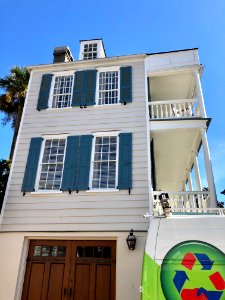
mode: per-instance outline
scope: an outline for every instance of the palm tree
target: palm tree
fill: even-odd
[[[0,95],[0,109],[5,115],[2,121],[4,125],[9,122],[12,122],[12,128],[14,129],[14,133],[11,147],[9,159],[12,160],[19,128],[23,110],[28,85],[30,74],[27,68],[23,68],[19,66],[15,66],[10,69],[9,75],[4,77],[5,78],[0,78],[0,87],[5,93]]]
[[[1,159],[0,162],[0,212],[1,214],[1,210],[4,198],[6,188],[9,174],[9,172],[11,164],[9,160],[7,160]]]

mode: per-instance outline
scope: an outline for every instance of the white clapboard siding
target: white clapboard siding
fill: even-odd
[[[36,209],[32,211],[32,218],[36,218],[41,216],[41,218],[58,218],[56,217],[65,218],[88,217],[111,216],[115,217],[115,210],[111,209],[99,208],[92,207],[91,209],[86,208],[86,209],[79,208],[73,209],[72,208],[68,209],[69,208],[63,209],[58,209],[51,210],[53,209],[46,210],[40,209]],[[139,215],[142,216],[145,212],[145,208],[121,208],[116,211],[117,216],[135,216]],[[30,218],[30,210],[25,209],[27,210],[23,210],[16,211],[12,210],[8,211],[5,211],[5,218]]]
[[[62,223],[62,222],[54,224],[41,224],[43,223],[35,224],[22,224],[24,223],[16,224],[10,223],[5,225],[4,223],[1,227],[1,231],[5,231],[9,232],[10,231],[43,232],[75,232],[77,231],[82,232],[86,231],[90,232],[95,231],[102,231],[100,232],[109,231],[113,232],[118,231],[125,231],[129,232],[131,228],[135,228],[135,231],[147,231],[149,224],[145,219],[143,223],[131,221],[133,222],[128,222],[128,220],[124,218],[124,222],[117,223],[109,222],[106,224],[101,222],[97,220],[96,223],[90,224],[92,223],[72,224],[74,223],[66,224]],[[109,221],[111,220],[108,218]]]
[[[77,107],[62,109],[49,109],[40,111],[36,109],[42,74],[52,72],[56,70],[61,71],[66,67],[54,66],[50,69],[34,71],[26,107],[14,165],[9,191],[2,222],[1,231],[83,231],[128,230],[132,228],[136,230],[146,230],[148,222],[142,217],[148,210],[149,187],[148,189],[147,142],[144,66],[143,58],[133,61],[123,61],[124,58],[118,58],[117,62],[104,63],[104,66],[120,65],[125,66],[132,66],[132,75],[133,102],[126,105],[121,104],[108,106],[90,106],[84,109]],[[133,132],[133,185],[130,196],[127,190],[123,190],[115,192],[106,192],[102,193],[81,191],[70,194],[68,192],[48,194],[35,194],[27,193],[24,197],[21,188],[31,138],[54,134],[66,133],[70,135],[80,135],[109,130],[119,130],[123,132]],[[101,62],[96,66],[91,62],[87,62],[87,68],[82,64],[74,63],[74,70],[88,69],[103,66]],[[69,69],[73,70],[70,64]]]
[[[115,209],[132,208],[136,209],[137,208],[145,208],[147,199],[142,198],[142,200],[138,199],[133,199],[129,201],[127,200],[124,201],[122,198],[118,198],[114,201],[106,200],[108,201],[100,201],[94,200],[96,197],[92,201],[83,199],[83,200],[74,199],[72,196],[70,202],[67,198],[62,200],[58,199],[52,199],[48,197],[43,198],[33,199],[29,198],[25,201],[23,203],[19,202],[9,202],[5,211],[30,210],[37,210],[35,209],[42,210],[40,209],[47,210],[52,210],[52,203],[54,203],[54,209],[57,210],[65,209],[65,203],[66,205],[66,209],[76,209],[83,208],[87,209],[98,208]]]

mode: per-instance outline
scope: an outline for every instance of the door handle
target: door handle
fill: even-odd
[[[71,295],[72,297],[72,292],[73,292],[72,288],[64,288],[63,295],[68,297],[66,298],[69,299],[70,299]]]
[[[68,296],[69,288],[64,288],[63,294],[65,297],[66,295],[68,299]]]

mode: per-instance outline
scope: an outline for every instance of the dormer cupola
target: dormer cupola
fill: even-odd
[[[101,58],[105,58],[106,56],[106,55],[103,42],[102,39],[93,39],[91,40],[80,40],[80,49],[79,60],[91,60]]]

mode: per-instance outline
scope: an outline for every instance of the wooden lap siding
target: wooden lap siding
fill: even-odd
[[[42,110],[37,112],[37,101],[43,72],[34,71],[23,123],[18,148],[15,159],[15,163],[7,201],[3,217],[2,230],[74,230],[127,230],[131,228],[138,230],[147,230],[147,221],[142,216],[148,209],[148,181],[147,148],[146,111],[144,73],[144,61],[136,61],[127,63],[128,67],[132,65],[132,103],[112,105],[99,108],[91,106],[82,109],[78,107],[66,109]],[[87,135],[93,132],[110,131],[118,130],[124,133],[132,133],[133,146],[132,151],[132,188],[130,196],[127,190],[122,190],[112,193],[89,193],[85,191],[74,192],[70,195],[67,191],[60,194],[52,194],[32,195],[28,193],[23,197],[21,190],[23,177],[31,138],[47,135],[55,135],[63,133],[74,136]],[[116,64],[125,65],[122,61]]]

